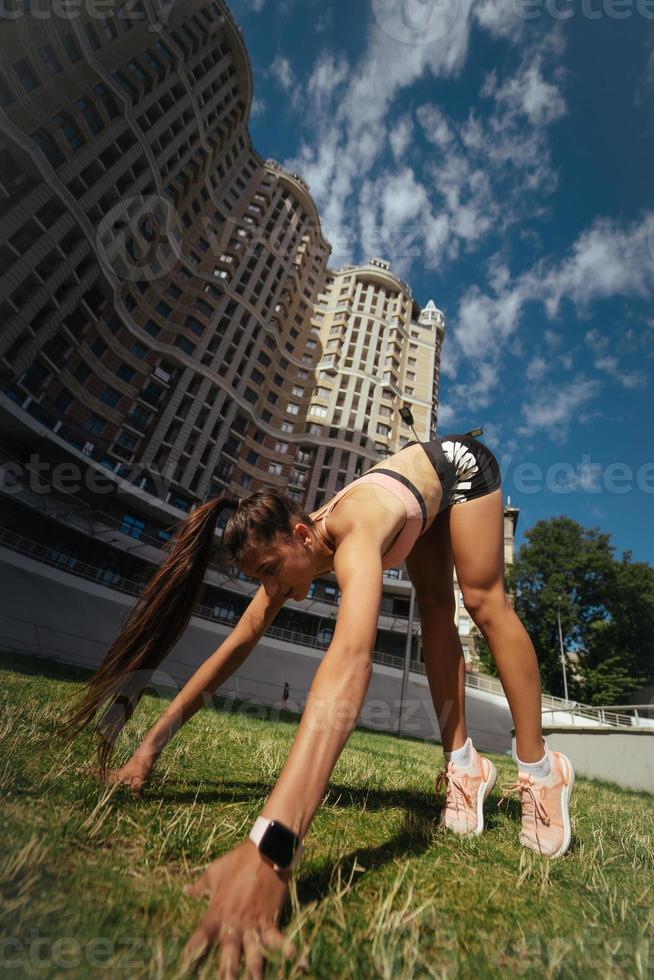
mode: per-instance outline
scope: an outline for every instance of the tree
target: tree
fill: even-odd
[[[567,660],[570,697],[594,703],[622,701],[631,691],[654,678],[654,568],[644,563],[631,563],[631,554],[625,553],[619,562],[614,557],[609,535],[596,528],[586,529],[568,517],[562,516],[537,523],[525,534],[526,541],[517,553],[514,565],[507,569],[508,591],[514,595],[515,608],[531,637],[538,656],[544,690],[555,695],[563,695],[563,685],[557,615],[559,610],[566,652],[575,654],[575,664]],[[483,666],[492,667],[490,653],[483,639],[476,645]]]

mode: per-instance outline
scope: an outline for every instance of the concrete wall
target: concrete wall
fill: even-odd
[[[135,599],[0,547],[0,645],[86,667],[99,665]],[[266,705],[279,705],[285,681],[290,685],[288,709],[302,711],[315,671],[326,653],[265,636],[244,664],[225,684],[219,693]],[[228,634],[229,628],[195,617],[152,680],[163,689],[178,689]],[[499,694],[468,690],[466,703],[469,732],[478,748],[502,752],[510,750],[512,723],[506,700]],[[373,676],[359,722],[369,728],[395,732],[397,728],[402,676],[401,670],[374,663]],[[440,735],[426,677],[410,673],[401,733],[436,741]]]
[[[543,729],[550,747],[567,755],[570,759],[579,775],[615,783],[624,788],[654,792],[654,732],[643,729],[602,728],[573,726],[551,726]]]

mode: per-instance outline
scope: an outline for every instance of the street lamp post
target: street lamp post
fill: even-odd
[[[557,615],[560,651],[564,689],[564,696],[567,703],[568,700],[568,692],[567,677],[564,647],[560,614],[560,598],[557,599]]]
[[[405,653],[398,718],[397,736],[400,737],[404,704],[408,685],[410,661],[412,648],[413,629],[415,601],[415,589],[411,585],[410,601],[405,649]]]

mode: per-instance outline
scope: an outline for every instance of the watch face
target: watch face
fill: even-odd
[[[300,839],[290,830],[278,822],[272,821],[265,831],[259,845],[259,850],[274,864],[282,868],[286,868],[291,864]]]

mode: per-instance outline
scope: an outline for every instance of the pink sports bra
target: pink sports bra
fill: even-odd
[[[427,513],[423,497],[411,481],[403,475],[390,470],[379,469],[363,475],[339,491],[328,505],[324,513],[315,518],[318,533],[328,547],[333,551],[334,546],[327,536],[326,521],[338,501],[352,488],[361,484],[370,484],[382,486],[391,491],[404,502],[407,514],[406,520],[401,530],[382,559],[383,570],[396,566],[407,557],[416,541],[423,531],[426,523]]]

